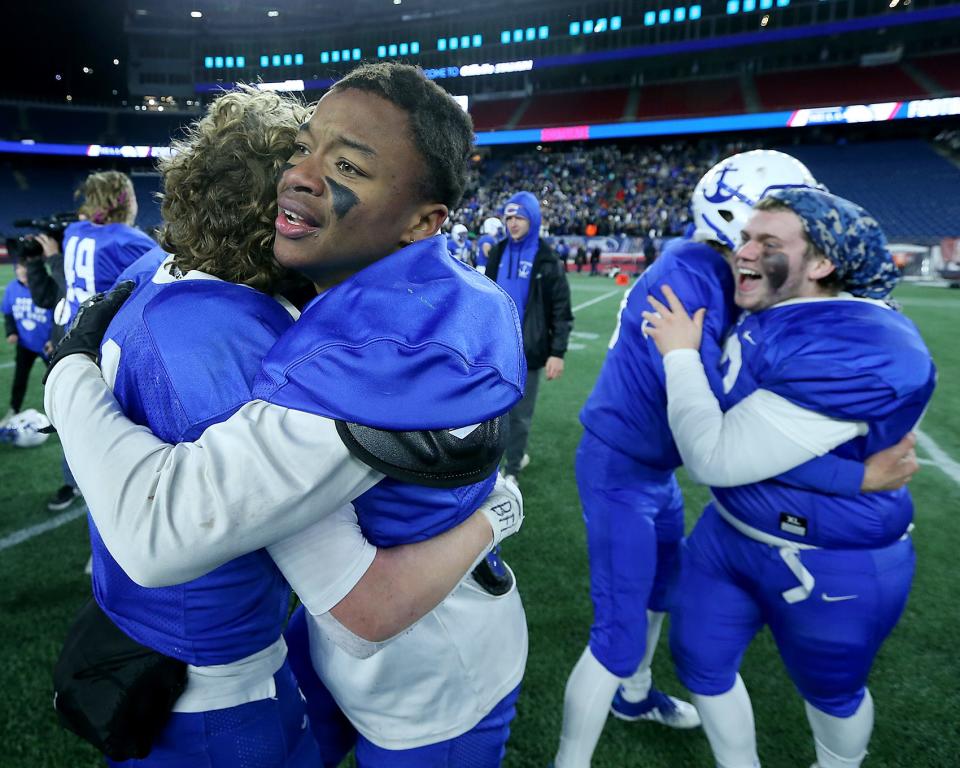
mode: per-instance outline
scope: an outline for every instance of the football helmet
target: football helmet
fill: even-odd
[[[497,217],[490,217],[485,219],[482,225],[482,230],[484,234],[491,236],[498,240],[504,237],[505,232],[503,223]]]
[[[11,443],[18,447],[36,447],[48,440],[49,434],[39,431],[50,426],[50,422],[45,415],[34,409],[27,409],[10,417],[0,428],[0,442]]]
[[[813,188],[825,191],[825,187],[817,182],[809,170],[799,160],[782,152],[771,150],[754,150],[731,156],[718,163],[703,176],[694,189],[691,206],[695,227],[693,239],[701,242],[716,241],[735,251],[739,246],[742,232],[756,203],[772,190],[788,188]]]
[[[452,227],[451,234],[452,238],[457,244],[462,246],[466,242],[468,230],[465,225],[457,224]]]

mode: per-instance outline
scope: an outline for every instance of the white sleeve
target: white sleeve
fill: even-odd
[[[267,547],[268,552],[307,610],[314,615],[325,613],[338,604],[357,584],[373,562],[377,549],[364,538],[352,505],[348,504],[294,535]]]
[[[47,415],[58,430],[64,452],[104,542],[126,573],[136,582],[149,588],[179,583],[196,578],[234,558],[286,538],[336,510],[374,485],[383,477],[349,454],[329,419],[256,401],[247,404],[228,420],[210,427],[196,442],[168,445],[124,416],[95,363],[80,354],[66,358],[54,368],[46,384],[45,405]]]
[[[754,483],[778,475],[828,452],[840,444],[866,433],[867,425],[861,422],[840,421],[799,406],[768,390],[758,389],[724,414],[711,390],[697,350],[674,350],[664,357],[670,426],[685,467],[696,481],[710,486],[725,487]]]

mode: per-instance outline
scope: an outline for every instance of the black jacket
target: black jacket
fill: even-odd
[[[563,266],[548,244],[541,238],[534,260],[523,322],[523,339],[528,368],[535,369],[543,368],[549,356],[564,357],[574,320],[571,309],[570,289]],[[489,253],[485,274],[495,281],[507,240],[494,244]]]

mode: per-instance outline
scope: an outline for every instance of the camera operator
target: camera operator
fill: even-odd
[[[16,345],[15,370],[11,392],[10,408],[4,418],[4,422],[21,410],[26,392],[30,373],[37,357],[47,360],[52,326],[52,312],[39,306],[33,301],[27,282],[26,258],[20,255],[15,267],[15,278],[6,286],[2,305],[5,324],[5,332],[8,344]]]
[[[11,397],[11,412],[18,412],[22,403],[30,371],[37,356],[47,359],[65,331],[65,323],[68,317],[63,259],[59,243],[51,234],[42,233],[23,238],[19,248],[16,278],[8,287],[4,295],[4,308],[8,342],[17,344],[16,367]],[[69,507],[81,495],[65,458],[62,462],[63,483],[47,501],[47,508],[52,511],[60,511]],[[26,308],[28,303],[38,318],[42,312],[47,323],[45,335],[38,333],[29,337],[16,319],[18,305]],[[15,324],[17,334],[11,334],[10,326],[11,319]],[[49,231],[61,232],[60,226],[48,226]],[[8,296],[16,303],[8,310]]]

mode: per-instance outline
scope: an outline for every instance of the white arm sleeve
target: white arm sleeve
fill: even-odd
[[[837,446],[866,432],[868,426],[861,422],[840,421],[801,407],[768,390],[757,390],[724,414],[710,388],[699,354],[696,350],[674,350],[664,357],[668,403],[669,423],[685,467],[698,483],[720,487],[744,485],[773,477],[826,453]]]
[[[352,505],[348,504],[294,535],[267,547],[268,552],[309,613],[316,615],[326,613],[339,603],[361,579],[374,560],[377,549],[364,538]]]
[[[106,546],[124,570],[137,584],[152,587],[181,583],[197,577],[234,558],[289,537],[371,488],[382,476],[350,455],[329,419],[256,401],[247,404],[227,421],[210,427],[196,442],[168,445],[124,416],[95,363],[79,354],[59,362],[48,378],[45,395],[46,412],[59,433],[64,452]]]

